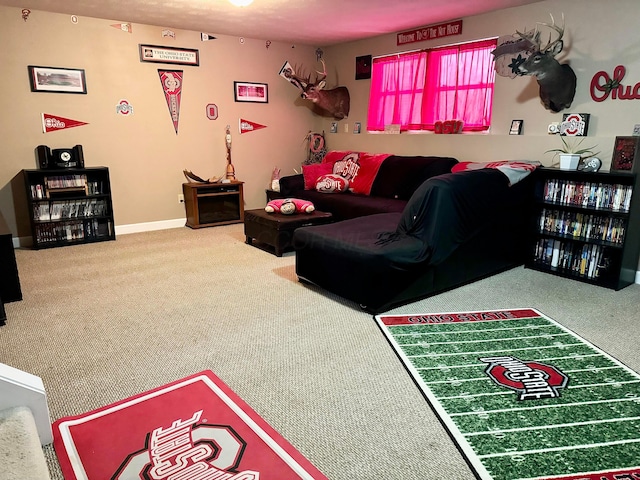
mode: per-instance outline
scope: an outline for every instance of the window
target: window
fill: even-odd
[[[434,130],[436,121],[460,120],[464,122],[464,131],[486,131],[490,125],[495,74],[491,52],[496,46],[496,39],[381,57],[373,60],[367,131],[383,131],[385,125],[399,124],[402,131],[415,130]]]

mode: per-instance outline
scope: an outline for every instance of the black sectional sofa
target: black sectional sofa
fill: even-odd
[[[321,193],[311,189],[305,190],[304,176],[300,174],[280,178],[280,194],[285,197],[305,199],[313,202],[316,210],[329,212],[333,214],[334,221],[342,220],[379,213],[402,212],[414,191],[426,180],[431,177],[450,172],[453,166],[459,162],[455,158],[430,156],[400,156],[392,155],[385,159],[380,166],[374,181],[369,195],[347,193],[333,194]]]
[[[466,284],[522,264],[526,253],[529,208],[532,197],[532,179],[528,177],[512,186],[509,178],[497,168],[487,168],[451,173],[452,166],[458,163],[455,159],[435,157],[406,157],[392,156],[383,161],[368,197],[346,193],[328,194],[289,188],[301,178],[281,178],[281,189],[285,195],[308,199],[315,203],[316,209],[333,213],[340,221],[325,225],[299,228],[294,232],[293,243],[296,254],[296,273],[301,281],[311,283],[353,302],[370,313],[377,313]],[[391,182],[389,178],[403,179],[397,183]]]

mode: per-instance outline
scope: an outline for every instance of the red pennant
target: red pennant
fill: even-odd
[[[42,116],[43,133],[47,133],[53,131],[60,130],[85,125],[88,123],[57,116],[45,113],[43,113]]]
[[[132,33],[132,25],[129,23],[121,23],[117,24],[111,24],[110,26],[121,30],[125,32]]]
[[[178,133],[178,125],[181,99],[181,95],[183,76],[183,70],[162,70],[158,69],[160,79],[163,89],[171,118],[176,134]]]
[[[247,120],[241,118],[239,121],[239,130],[240,134],[241,134],[245,133],[264,128],[266,128],[266,126]]]

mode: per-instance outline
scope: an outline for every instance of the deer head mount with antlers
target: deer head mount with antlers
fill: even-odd
[[[305,77],[296,75],[292,66],[286,61],[280,71],[280,75],[286,79],[300,90],[302,98],[309,100],[323,112],[328,114],[334,118],[340,120],[348,116],[350,108],[350,97],[348,89],[344,86],[340,86],[329,90],[324,90],[326,83],[326,68],[324,60],[320,60],[323,67],[323,71],[318,73],[315,79],[312,83],[309,75]]]
[[[575,95],[576,85],[576,74],[568,64],[560,64],[555,57],[563,50],[564,20],[564,14],[562,27],[557,26],[552,14],[551,16],[552,23],[538,23],[534,31],[516,32],[516,36],[505,37],[499,38],[497,48],[492,52],[496,61],[495,67],[498,74],[505,76],[527,75],[535,77],[539,85],[539,94],[545,108],[553,112],[557,112],[570,107]],[[548,27],[553,31],[550,35],[547,44],[543,46],[541,40],[540,26]],[[557,38],[552,40],[553,32],[557,33]]]

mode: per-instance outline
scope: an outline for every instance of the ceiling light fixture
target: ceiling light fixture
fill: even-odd
[[[250,5],[253,1],[254,0],[229,0],[234,6],[243,7]]]

